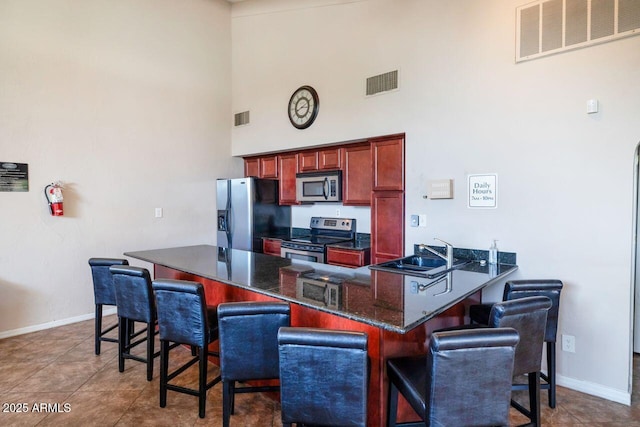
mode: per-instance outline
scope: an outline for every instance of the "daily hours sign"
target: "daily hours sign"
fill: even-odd
[[[468,175],[468,208],[497,208],[497,174],[475,174],[473,175]]]

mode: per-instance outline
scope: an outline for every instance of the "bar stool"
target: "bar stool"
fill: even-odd
[[[429,352],[423,356],[398,358],[387,360],[387,374],[389,379],[388,410],[388,426],[392,427],[396,426],[398,395],[399,391],[403,395],[427,426],[508,426],[512,376],[513,371],[516,345],[519,340],[518,334],[513,328],[487,328],[477,329],[433,332],[429,344]]]
[[[119,324],[118,340],[119,344],[118,357],[120,372],[124,372],[125,364],[125,359],[131,359],[147,364],[147,380],[151,382],[153,374],[153,359],[159,356],[159,352],[154,353],[154,342],[156,319],[156,308],[149,271],[143,268],[128,266],[110,266],[110,271],[113,276],[118,314]],[[146,341],[146,358],[131,354],[131,349]],[[146,328],[138,332],[138,334],[133,334],[131,329],[135,321],[146,323]],[[129,341],[146,331],[146,335],[136,341]]]
[[[278,346],[277,335],[280,327],[288,327],[290,323],[290,307],[288,303],[280,302],[239,302],[218,304],[218,321],[219,335],[220,365],[223,388],[223,427],[229,427],[230,416],[234,411],[235,393],[242,393],[272,391],[280,391],[280,386],[252,386],[239,388],[235,387],[235,381],[262,380],[279,379]]]
[[[540,388],[548,390],[548,395],[549,407],[556,408],[556,347],[560,298],[561,291],[563,287],[563,282],[559,280],[517,280],[515,281],[510,281],[505,284],[503,295],[503,301],[532,296],[546,296],[551,299],[552,305],[548,313],[545,334],[547,370],[547,374],[541,373],[541,377],[543,381]],[[470,306],[470,317],[472,322],[487,325],[492,304],[481,304]]]
[[[129,265],[127,259],[105,258],[90,258],[88,262],[91,268],[94,291],[95,313],[95,354],[99,355],[101,351],[101,341],[117,343],[118,339],[104,336],[117,327],[117,323],[102,330],[103,305],[116,306],[115,293],[112,276],[108,268],[113,265]]]
[[[156,296],[158,321],[161,347],[160,386],[160,407],[166,407],[167,391],[170,390],[191,395],[198,397],[199,411],[199,418],[205,418],[206,396],[206,391],[221,380],[220,375],[207,383],[208,356],[218,357],[218,353],[208,351],[208,345],[218,338],[216,307],[207,307],[202,283],[178,280],[163,279],[154,281],[152,285]],[[169,362],[170,350],[180,344],[190,345],[192,349],[197,347],[197,355],[173,371],[169,373]],[[199,385],[197,390],[168,383],[195,363],[199,363]]]
[[[365,333],[309,328],[301,328],[281,327],[278,334],[281,394],[281,411],[283,427],[290,427],[292,423],[335,426],[367,426],[367,400],[369,373],[369,361],[367,353],[368,338]]]

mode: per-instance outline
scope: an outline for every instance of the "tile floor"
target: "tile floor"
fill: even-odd
[[[221,385],[216,385],[209,392],[205,419],[198,419],[196,397],[169,392],[167,408],[158,408],[158,359],[156,359],[154,379],[150,383],[145,380],[145,368],[143,364],[128,359],[124,373],[118,372],[115,344],[103,342],[101,356],[95,356],[93,352],[93,320],[0,340],[0,426],[184,426],[221,425]],[[558,391],[558,404],[555,410],[549,408],[543,395],[542,415],[543,425],[556,426],[640,426],[640,399],[635,395],[630,407],[580,393],[560,387]],[[243,394],[236,397],[236,413],[231,419],[231,426],[281,426],[279,404],[260,394]],[[195,367],[186,372],[185,385],[197,384],[197,372]],[[59,404],[61,412],[37,411],[39,404]],[[526,423],[525,418],[512,408],[511,426]],[[635,358],[634,385],[640,384],[640,357]],[[189,349],[180,349],[175,361],[190,357]],[[217,375],[217,366],[210,364],[209,376]],[[27,412],[16,412],[22,405],[26,404]],[[107,324],[115,322],[115,315],[106,319]]]

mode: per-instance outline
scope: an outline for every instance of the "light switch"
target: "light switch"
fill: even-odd
[[[587,113],[590,114],[597,113],[599,110],[599,103],[597,99],[591,99],[587,101]]]
[[[158,218],[162,218],[163,216],[163,209],[161,208],[155,208],[155,217]]]
[[[419,217],[419,227],[426,227],[426,214],[420,214]]]

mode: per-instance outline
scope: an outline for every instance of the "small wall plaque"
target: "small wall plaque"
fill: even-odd
[[[9,162],[0,162],[0,192],[29,192],[28,177],[28,164]]]
[[[497,208],[497,174],[477,174],[472,175],[468,175],[468,208]]]

